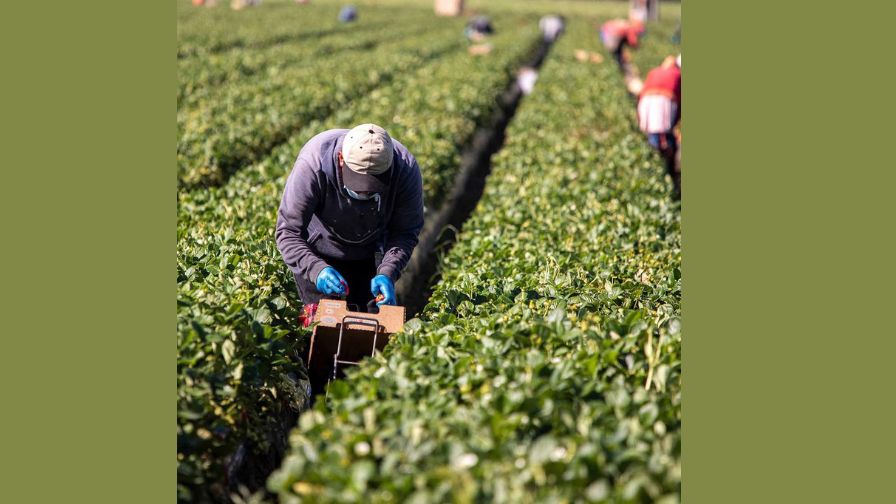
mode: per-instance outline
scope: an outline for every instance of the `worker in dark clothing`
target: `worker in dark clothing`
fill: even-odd
[[[465,35],[470,41],[477,42],[483,40],[486,36],[494,33],[494,29],[489,18],[486,16],[476,16],[467,23],[465,30]]]
[[[341,9],[339,13],[338,18],[340,22],[345,23],[351,22],[356,20],[357,16],[357,10],[355,6],[351,5],[346,5]]]
[[[423,200],[421,171],[413,155],[382,128],[373,124],[364,124],[349,130],[341,129],[325,131],[310,139],[302,149],[287,181],[278,213],[275,236],[278,248],[285,262],[293,273],[299,294],[305,307],[303,323],[311,324],[318,301],[325,296],[347,298],[348,303],[364,307],[369,300],[381,296],[377,305],[397,303],[394,286],[418,242],[418,236],[423,226]]]

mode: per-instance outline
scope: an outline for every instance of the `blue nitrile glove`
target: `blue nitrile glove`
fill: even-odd
[[[320,272],[316,280],[316,287],[318,291],[326,295],[341,296],[348,296],[348,285],[344,278],[332,267],[328,266]]]
[[[371,281],[371,294],[375,297],[382,295],[383,299],[377,302],[377,306],[385,305],[396,305],[396,298],[394,285],[391,279],[384,275],[376,275]]]

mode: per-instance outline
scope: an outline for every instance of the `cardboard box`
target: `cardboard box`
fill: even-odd
[[[393,334],[402,330],[405,320],[405,308],[400,306],[382,306],[377,314],[370,313],[350,311],[345,301],[324,299],[319,302],[315,316],[307,364],[313,394],[322,393],[330,379],[343,377],[345,367],[357,364],[361,359],[383,349]],[[339,340],[341,332],[342,337],[341,346]]]
[[[463,0],[436,0],[435,5],[435,13],[440,16],[460,16],[463,10]]]

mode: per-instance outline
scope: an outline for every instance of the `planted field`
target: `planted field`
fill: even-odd
[[[543,69],[537,92],[524,103],[508,132],[508,143],[496,159],[484,197],[442,265],[442,277],[428,307],[386,351],[359,368],[346,381],[330,387],[330,399],[302,417],[291,439],[291,453],[269,483],[285,503],[303,499],[434,502],[445,500],[517,502],[577,500],[675,500],[680,484],[680,237],[678,208],[668,199],[668,184],[633,124],[632,112],[616,67],[604,65],[597,72],[571,58],[572,48],[589,44],[590,31],[583,22],[575,22]]]
[[[595,10],[576,2],[497,3],[489,7],[497,30],[489,56],[472,57],[462,36],[464,20],[431,17],[431,2],[389,0],[380,11],[361,8],[358,24],[336,24],[339,2],[320,0],[307,7],[278,1],[241,12],[179,5],[177,325],[178,353],[178,500],[184,502],[225,501],[244,484],[256,490],[266,483],[279,501],[545,502],[614,499],[620,501],[676,500],[680,485],[680,238],[678,206],[671,201],[661,165],[638,130],[616,66],[582,64],[573,59],[574,48],[601,49],[592,26],[620,6],[600,3]],[[274,243],[274,221],[285,181],[301,145],[318,132],[370,121],[381,125],[411,150],[422,166],[427,216],[440,209],[461,168],[461,156],[478,128],[489,128],[501,95],[539,47],[538,18],[553,5],[571,6],[570,27],[549,54],[533,94],[524,100],[506,132],[506,145],[494,159],[484,195],[450,252],[442,256],[430,303],[387,348],[330,388],[330,398],[309,411],[304,357],[309,334],[295,323],[301,309],[293,280]],[[370,71],[344,73],[341,60],[364,57]]]
[[[215,482],[206,480],[208,474],[219,475],[227,470],[220,465],[248,438],[259,453],[268,450],[281,427],[278,422],[304,407],[304,368],[295,356],[305,349],[306,335],[294,326],[299,310],[292,277],[284,267],[273,241],[275,207],[297,151],[308,138],[325,129],[375,119],[420,156],[426,177],[426,200],[435,202],[457,168],[459,148],[496,105],[495,98],[502,91],[511,72],[532,49],[537,33],[531,20],[526,29],[497,38],[492,59],[471,59],[464,50],[427,62],[398,81],[379,88],[327,119],[314,121],[257,164],[245,166],[222,187],[200,188],[179,193],[178,256],[179,412],[180,470],[185,487],[204,488]]]

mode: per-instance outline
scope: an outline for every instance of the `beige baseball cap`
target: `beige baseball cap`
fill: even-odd
[[[360,192],[384,192],[388,187],[390,172],[394,154],[392,139],[383,127],[370,123],[353,127],[345,136],[342,146],[342,155],[346,169],[342,169],[343,181],[344,185],[353,191]]]

